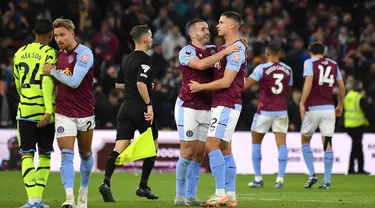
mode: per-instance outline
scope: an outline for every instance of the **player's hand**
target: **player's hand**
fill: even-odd
[[[241,37],[240,40],[245,46],[247,50],[248,47],[248,41],[245,37]]]
[[[145,119],[146,121],[150,121],[150,123],[152,123],[154,116],[153,108],[152,105],[148,105],[150,106],[147,106],[147,113],[144,113]]]
[[[38,128],[42,128],[46,126],[49,122],[50,120],[51,114],[47,113],[45,113],[43,118],[42,120],[38,122],[37,126]]]
[[[342,116],[343,108],[342,106],[337,106],[335,110],[336,115],[337,117],[341,117]]]
[[[201,88],[201,84],[195,81],[191,81],[189,85],[190,89],[192,93],[196,93],[202,90]]]
[[[301,120],[303,121],[305,117],[305,106],[304,105],[300,105],[299,108],[300,108],[300,112]]]
[[[43,70],[43,74],[46,75],[50,75],[51,70],[55,67],[51,64],[45,64]]]
[[[224,50],[224,54],[227,55],[231,54],[232,53],[240,50],[241,48],[241,46],[234,44],[231,45],[225,49]]]

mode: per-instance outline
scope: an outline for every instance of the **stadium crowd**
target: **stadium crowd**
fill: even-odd
[[[293,92],[288,105],[290,123],[288,131],[299,131],[301,124],[298,104],[300,99],[303,82],[303,63],[309,56],[306,48],[308,44],[316,41],[326,44],[327,55],[339,64],[348,91],[358,80],[363,83],[366,100],[375,110],[375,50],[375,1],[329,1],[307,0],[224,0],[220,1],[210,0],[1,0],[0,8],[0,128],[16,127],[15,118],[18,100],[12,74],[14,52],[21,46],[33,40],[32,28],[36,19],[45,18],[52,20],[61,17],[70,19],[75,23],[77,36],[80,42],[91,48],[95,56],[95,79],[94,90],[96,98],[96,116],[97,128],[112,129],[116,126],[116,116],[124,96],[123,92],[115,89],[115,83],[122,56],[132,51],[135,46],[129,34],[132,27],[139,24],[147,24],[153,29],[154,47],[149,53],[153,60],[153,75],[155,86],[153,96],[153,102],[160,129],[176,129],[173,117],[174,105],[180,89],[180,79],[178,55],[181,48],[189,42],[186,27],[188,21],[196,17],[202,18],[209,23],[212,44],[219,46],[223,44],[224,40],[216,36],[216,27],[220,14],[225,11],[236,11],[243,17],[243,23],[240,29],[241,35],[248,40],[247,58],[248,76],[257,65],[265,61],[264,52],[266,45],[272,40],[279,40],[283,44],[282,61],[292,67],[294,75]],[[253,86],[249,92],[243,93],[243,107],[237,130],[249,131],[255,111],[259,103],[259,86]],[[337,122],[337,131],[343,131],[342,122]],[[56,42],[50,44],[57,49]]]

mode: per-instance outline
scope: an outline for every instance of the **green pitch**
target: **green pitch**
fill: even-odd
[[[332,176],[332,186],[331,190],[322,190],[316,189],[321,182],[322,176],[318,176],[320,181],[311,189],[304,189],[303,186],[307,177],[304,175],[286,175],[284,188],[280,190],[273,189],[275,176],[268,175],[264,176],[265,188],[259,189],[250,189],[247,185],[249,181],[253,179],[253,176],[247,176],[239,175],[237,178],[237,195],[239,203],[239,207],[263,208],[268,207],[284,207],[289,208],[328,207],[326,208],[345,207],[361,208],[368,207],[375,207],[375,176],[349,175],[351,176],[335,175]],[[131,207],[173,207],[173,203],[175,190],[175,174],[152,174],[150,180],[149,184],[153,191],[160,196],[159,200],[151,201],[136,196],[135,191],[139,181],[140,175],[136,174],[115,173],[112,182],[112,191],[117,203],[104,203],[101,196],[98,191],[98,187],[101,183],[103,175],[95,173],[91,178],[89,190],[89,208],[102,207],[110,208]],[[22,206],[25,202],[26,196],[20,172],[0,172],[0,207],[5,208],[12,208]],[[59,173],[52,173],[48,182],[45,192],[45,202],[53,208],[59,208],[62,203],[65,199],[65,193],[61,181]],[[202,174],[200,180],[198,194],[201,199],[206,199],[209,195],[214,193],[214,181],[211,174]],[[76,176],[76,192],[78,191],[80,178],[78,173]]]

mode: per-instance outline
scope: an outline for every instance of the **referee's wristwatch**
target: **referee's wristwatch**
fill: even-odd
[[[152,106],[152,102],[151,101],[147,104],[145,105],[147,106]]]

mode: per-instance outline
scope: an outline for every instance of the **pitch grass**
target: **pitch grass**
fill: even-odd
[[[239,175],[237,178],[237,195],[239,203],[239,207],[263,208],[268,207],[284,207],[288,208],[292,207],[299,208],[317,207],[321,208],[350,207],[356,208],[365,207],[375,207],[375,176],[351,175],[347,176],[341,175],[332,175],[332,188],[329,190],[321,190],[317,189],[323,177],[319,175],[319,182],[311,189],[304,189],[303,186],[307,178],[307,175],[287,175],[285,179],[285,185],[283,189],[277,191],[274,187],[274,181],[277,176],[269,175],[264,176],[265,187],[261,189],[250,189],[247,185],[249,181],[253,179],[253,175]],[[131,173],[115,173],[111,184],[116,203],[104,203],[101,196],[98,191],[98,187],[101,183],[103,174],[96,173],[92,175],[89,190],[89,208],[104,207],[109,208],[132,207],[164,207],[173,207],[173,202],[175,194],[175,174],[152,174],[150,180],[149,184],[153,191],[160,196],[159,200],[154,201],[150,201],[144,198],[140,198],[135,195],[135,191],[139,181],[140,175]],[[20,172],[0,172],[0,208],[12,208],[22,206],[25,202],[26,196]],[[52,173],[45,191],[45,202],[53,208],[59,208],[64,200],[65,196],[59,173]],[[201,174],[198,192],[201,199],[206,199],[209,195],[214,193],[214,181],[211,174]],[[78,191],[80,178],[78,173],[76,176],[75,191]]]

